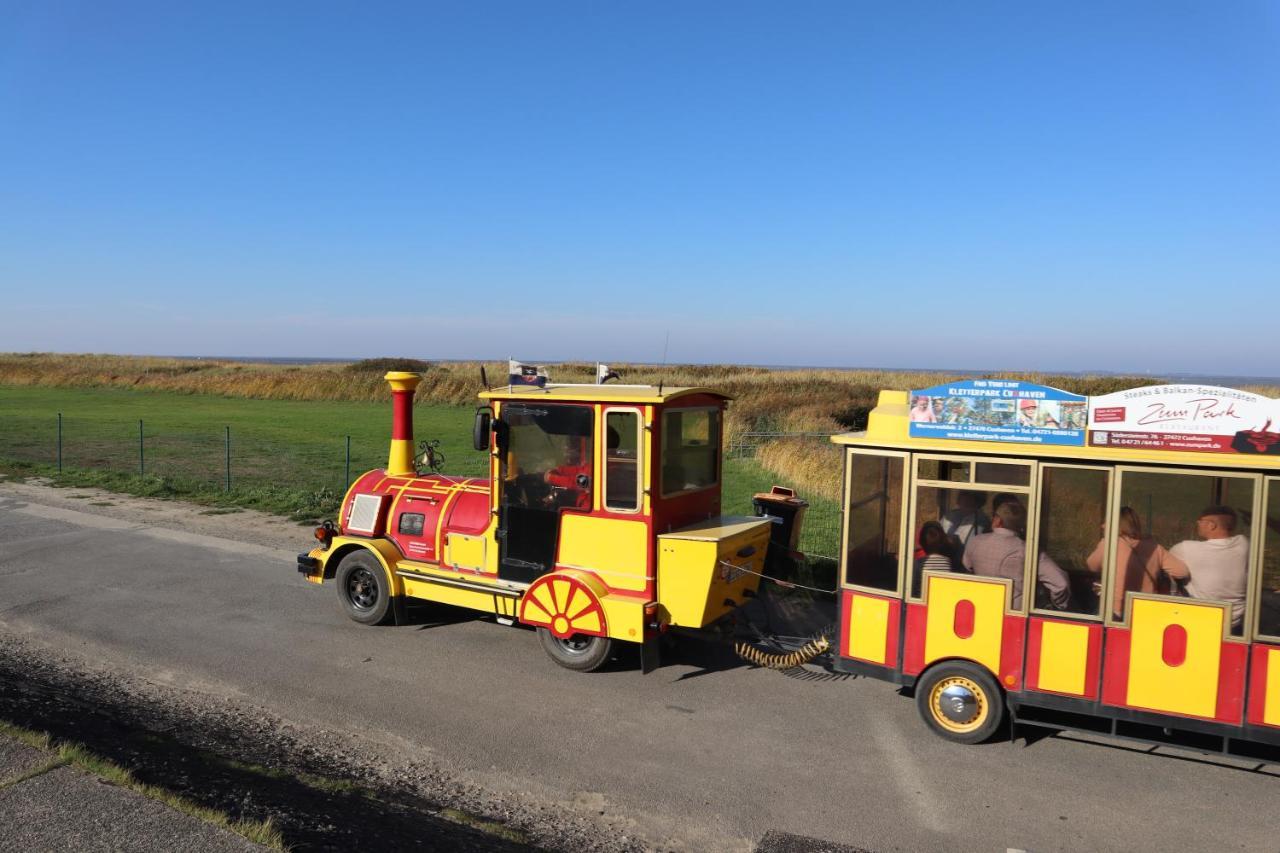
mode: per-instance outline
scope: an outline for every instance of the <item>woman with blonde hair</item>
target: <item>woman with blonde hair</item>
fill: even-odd
[[[1189,576],[1187,565],[1143,532],[1142,522],[1136,511],[1127,506],[1120,509],[1116,551],[1116,578],[1113,591],[1112,610],[1115,618],[1123,619],[1126,592],[1166,594],[1170,592],[1170,578],[1183,579]],[[1092,572],[1100,574],[1103,568],[1106,540],[1105,534],[1086,560],[1086,566]]]

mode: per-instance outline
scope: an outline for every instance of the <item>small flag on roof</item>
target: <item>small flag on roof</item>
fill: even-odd
[[[509,360],[509,385],[517,385],[543,387],[548,383],[548,373],[544,367],[522,363],[514,360]]]
[[[616,380],[621,378],[619,373],[610,369],[606,364],[597,363],[596,370],[596,384],[606,384],[611,378]]]

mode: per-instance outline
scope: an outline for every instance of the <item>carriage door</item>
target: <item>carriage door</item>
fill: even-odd
[[[1068,586],[1068,595],[1052,594],[1046,582],[1051,568],[1038,559],[1032,569],[1035,594],[1032,600],[1027,634],[1025,686],[1028,691],[1093,702],[1099,699],[1105,592],[1105,524],[1110,503],[1112,476],[1109,468],[1040,463],[1034,548],[1037,554],[1047,557],[1062,573],[1053,573],[1058,582],[1065,576]]]
[[[561,520],[565,513],[591,511],[593,490],[593,410],[587,405],[520,403],[508,403],[502,407],[502,419],[508,431],[507,450],[501,469],[501,495],[499,505],[500,579],[528,583],[552,569],[556,560]]]
[[[1118,467],[1118,496],[1109,519],[1108,544],[1117,567],[1113,572],[1103,671],[1103,704],[1140,711],[1151,711],[1237,725],[1243,722],[1249,604],[1249,569],[1263,531],[1260,519],[1262,482],[1256,475]],[[1132,544],[1123,550],[1116,542],[1121,534]]]

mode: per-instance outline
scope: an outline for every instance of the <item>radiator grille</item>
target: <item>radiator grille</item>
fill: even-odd
[[[361,494],[355,496],[347,525],[348,530],[370,534],[374,534],[384,496],[376,495]]]

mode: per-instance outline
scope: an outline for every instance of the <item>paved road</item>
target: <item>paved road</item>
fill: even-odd
[[[294,571],[291,553],[0,498],[0,626],[54,643],[88,649],[166,680],[248,698],[287,718],[423,748],[484,786],[517,790],[555,801],[599,804],[601,810],[634,818],[637,832],[654,838],[669,830],[697,847],[747,848],[769,833],[792,833],[875,850],[1278,850],[1280,770],[1168,751],[1164,754],[1064,737],[972,747],[953,746],[926,733],[910,702],[885,683],[864,680],[808,681],[739,666],[712,655],[712,667],[698,666],[699,650],[647,677],[626,668],[586,676],[558,669],[545,658],[531,632],[481,621],[431,622],[396,628],[363,628],[340,616],[332,589],[308,586]]]

